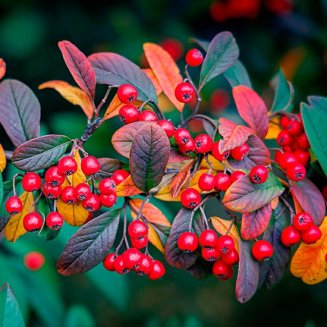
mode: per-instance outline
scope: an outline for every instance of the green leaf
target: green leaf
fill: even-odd
[[[240,85],[244,85],[249,87],[252,88],[252,85],[248,74],[245,67],[243,65],[239,60],[237,60],[234,65],[233,65],[223,73],[224,77],[226,78],[232,88],[233,87]]]
[[[245,213],[249,213],[258,209],[269,203],[271,201],[282,194],[284,190],[277,178],[270,172],[268,178],[265,183],[261,184],[253,184],[248,176],[243,176],[238,180],[231,185],[226,192],[224,197],[222,201],[226,208],[233,211]]]
[[[45,136],[39,137],[26,142],[20,146],[14,151],[12,159],[13,164],[18,168],[24,171],[33,171],[47,168],[56,163],[65,153],[68,149],[71,144],[71,140],[68,136],[51,134]]]
[[[216,35],[213,40],[209,43],[208,51],[203,62],[200,74],[200,84],[199,88],[202,89],[204,85],[208,83],[212,79],[220,74],[224,72],[234,64],[238,58],[239,54],[239,50],[235,40],[233,36],[230,32],[223,32]]]
[[[119,222],[120,210],[115,210],[111,211],[108,211],[93,219],[84,225],[72,236],[58,260],[57,267],[59,273],[63,275],[71,275],[84,272],[92,268],[101,262],[107,254],[112,246],[115,240]]]
[[[271,85],[275,91],[274,99],[272,105],[271,112],[282,111],[286,111],[288,112],[292,110],[294,97],[295,94],[293,86],[291,82],[287,81],[283,72],[280,68],[277,73],[274,77],[271,82]]]
[[[311,101],[312,105],[310,106],[304,103],[301,103],[301,112],[305,131],[307,135],[312,149],[325,173],[327,176],[327,135],[325,130],[322,126],[327,126],[327,103],[326,98],[321,98],[319,99],[311,97]]]
[[[138,188],[146,192],[158,185],[162,179],[169,158],[170,146],[169,140],[166,134],[160,126],[151,123],[147,123],[140,129],[138,134],[135,137],[133,141],[130,153],[130,170],[133,181]]]
[[[20,327],[25,325],[19,306],[15,297],[9,285],[10,284],[4,284],[0,289],[0,325],[3,327]]]
[[[65,317],[63,327],[94,327],[97,325],[96,324],[92,316],[86,307],[80,305],[77,305],[70,307]]]

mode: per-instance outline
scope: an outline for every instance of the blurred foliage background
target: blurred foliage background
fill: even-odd
[[[191,46],[190,37],[209,40],[220,31],[229,30],[234,34],[240,47],[241,59],[249,72],[256,90],[266,93],[271,79],[280,64],[287,78],[294,83],[296,94],[296,102],[304,101],[308,94],[327,95],[327,0],[221,0],[176,0],[97,1],[64,1],[48,2],[36,0],[0,0],[0,56],[7,62],[7,77],[19,79],[31,87],[41,101],[43,120],[43,133],[54,132],[76,137],[83,132],[86,121],[81,112],[51,90],[39,91],[37,86],[47,80],[58,79],[72,82],[56,44],[60,40],[67,39],[75,44],[86,54],[101,51],[117,52],[142,66],[142,44],[149,41],[159,43],[174,55],[182,69],[184,63],[183,54]],[[325,311],[327,304],[327,283],[309,287],[287,273],[283,280],[271,290],[260,290],[248,304],[241,305],[235,300],[233,286],[236,281],[220,282],[213,277],[202,281],[195,280],[187,273],[170,269],[163,281],[151,282],[134,275],[122,276],[106,272],[99,266],[83,276],[63,278],[56,273],[55,264],[57,258],[74,229],[66,226],[55,241],[47,242],[37,239],[36,235],[24,237],[14,244],[0,242],[0,284],[9,281],[17,298],[28,326],[52,327],[61,326],[73,327],[106,326],[155,326],[178,327],[259,325],[274,326],[327,326]],[[224,80],[216,79],[205,89],[203,110],[215,116],[224,108],[232,107],[230,92]],[[97,132],[85,148],[94,155],[113,157],[110,136],[121,124],[118,119],[111,119]],[[26,269],[23,263],[23,256],[31,250],[41,251],[46,258],[45,266],[39,271],[33,272]],[[177,205],[158,204],[171,220]],[[8,150],[12,146],[1,128],[0,141]],[[13,174],[13,169],[9,167],[7,177]],[[216,214],[215,208],[211,207],[211,211]],[[175,119],[173,112],[170,118]]]

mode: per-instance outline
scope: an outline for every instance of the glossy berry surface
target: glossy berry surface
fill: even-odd
[[[126,250],[125,250],[122,255],[124,264],[125,267],[130,270],[139,265],[140,259],[141,261],[142,254],[138,249],[134,248],[130,248]]]
[[[177,100],[183,103],[188,103],[192,102],[195,97],[196,97],[196,93],[193,87],[190,83],[186,82],[181,82],[183,83],[178,84],[175,90],[175,96]]]
[[[53,166],[48,169],[45,174],[45,181],[53,187],[59,186],[63,184],[65,180],[65,176],[60,174],[59,171],[58,166]]]
[[[149,279],[154,280],[160,279],[161,278],[165,275],[166,271],[164,266],[161,262],[157,260],[153,260],[152,269],[150,273],[148,275]]]
[[[60,213],[56,212],[50,212],[47,216],[45,221],[48,228],[52,229],[53,230],[59,230],[62,226],[64,221],[62,216]]]
[[[39,252],[34,251],[27,253],[24,257],[24,264],[26,268],[32,271],[36,271],[42,268],[45,262],[45,259],[43,255]]]
[[[158,121],[158,117],[157,116],[153,111],[149,110],[143,110],[140,115],[139,120],[141,121],[152,122],[156,122]]]
[[[230,279],[233,275],[233,268],[232,266],[227,264],[222,260],[219,260],[215,262],[212,269],[213,274],[219,279],[222,280],[226,280]]]
[[[215,187],[217,190],[225,192],[229,187],[231,184],[230,176],[224,173],[220,172],[218,172],[215,177]]]
[[[268,177],[268,170],[265,166],[261,165],[254,166],[256,167],[251,168],[249,175],[251,181],[255,184],[260,184],[265,183]]]
[[[278,162],[283,169],[287,169],[291,164],[296,163],[297,163],[297,159],[295,155],[293,153],[285,152],[281,154]]]
[[[91,212],[99,210],[101,206],[101,203],[99,195],[95,194],[90,194],[86,199],[82,201],[82,206],[87,210]]]
[[[227,253],[223,253],[221,257],[221,258],[226,264],[231,265],[237,264],[239,261],[239,257],[238,253],[236,249],[234,249]]]
[[[187,64],[192,67],[196,67],[202,64],[203,60],[203,56],[200,50],[196,49],[197,48],[192,48],[187,52],[186,57],[185,59]]]
[[[178,238],[177,243],[178,248],[182,251],[193,252],[197,249],[199,244],[197,235],[195,233],[191,232],[184,232],[180,234]]]
[[[225,254],[230,252],[235,249],[235,242],[233,238],[231,236],[227,235],[222,235],[222,236],[218,238],[217,242],[216,247],[222,254]]]
[[[256,241],[252,247],[252,254],[254,258],[258,261],[262,261],[271,258],[274,252],[273,247],[271,243],[265,240],[258,240],[260,241]]]
[[[29,172],[25,174],[22,179],[22,185],[23,189],[27,192],[32,192],[40,189],[42,185],[42,181],[40,176],[37,174],[33,172]]]
[[[117,94],[118,97],[120,101],[127,104],[132,102],[137,99],[138,93],[137,89],[132,85],[128,84],[122,84],[122,85],[118,87]]]
[[[75,191],[74,187],[70,186],[65,186],[67,187],[63,188],[60,196],[62,201],[67,204],[74,204],[77,200],[75,193]]]
[[[296,244],[300,242],[301,238],[301,235],[299,231],[292,226],[288,226],[282,230],[281,237],[281,241],[284,246],[289,247]]]
[[[230,154],[232,158],[236,160],[240,160],[244,159],[245,156],[247,156],[250,150],[249,146],[245,143],[241,145],[237,147],[236,147],[230,151]]]
[[[41,229],[43,225],[43,221],[42,217],[39,213],[35,212],[32,212],[24,216],[23,221],[23,225],[25,230],[29,232],[31,232],[36,231]]]
[[[172,137],[174,134],[174,126],[172,122],[168,120],[159,120],[157,123],[165,132],[168,138]]]
[[[102,206],[110,208],[111,207],[116,203],[117,197],[116,193],[113,193],[109,194],[102,194],[100,195],[100,199]]]
[[[291,145],[293,141],[293,137],[286,131],[284,130],[278,134],[276,141],[280,146],[284,146]]]
[[[310,148],[310,144],[307,136],[305,133],[303,133],[296,138],[296,142],[301,149],[306,150]]]
[[[190,133],[187,129],[183,128],[177,128],[174,133],[174,138],[177,144],[179,145],[188,143],[192,137],[191,137]]]
[[[191,209],[195,208],[201,201],[201,197],[200,193],[196,190],[192,188],[188,188],[188,189],[183,190],[181,194],[181,201],[182,205],[186,208]]]
[[[229,157],[230,153],[230,151],[226,151],[222,153],[219,151],[219,147],[220,141],[214,143],[212,149],[212,153],[213,157],[219,161],[223,161],[227,159]]]
[[[288,133],[293,136],[298,136],[302,133],[303,129],[303,127],[302,123],[296,120],[291,120],[286,128]]]
[[[131,238],[131,243],[134,248],[141,249],[147,246],[148,244],[148,236],[142,236],[144,237],[135,238]]]
[[[152,271],[153,267],[153,261],[148,255],[142,254],[141,253],[141,258],[137,267],[134,268],[134,270],[137,274],[142,275],[147,275]]]
[[[205,247],[201,249],[201,255],[204,260],[209,261],[215,261],[219,259],[221,255],[221,253],[214,247]]]
[[[301,238],[302,236],[302,241],[307,244],[312,244],[316,242],[321,238],[322,234],[319,228],[315,225],[311,225],[310,227],[303,232],[302,231]]]
[[[76,184],[74,191],[75,191],[75,195],[78,200],[82,201],[86,199],[91,193],[91,190],[89,185],[85,183],[81,183],[77,185]]]
[[[191,139],[185,144],[183,144],[179,145],[179,149],[182,153],[187,155],[193,153],[195,151],[196,145],[194,140],[192,139]]]
[[[306,212],[303,212],[296,214],[293,219],[293,225],[298,231],[303,232],[309,228],[314,223],[311,215]]]
[[[143,221],[139,220],[133,220],[128,226],[128,234],[130,238],[133,238],[138,239],[138,238],[146,236],[148,232],[148,227]]]
[[[115,260],[114,262],[114,266],[115,272],[117,272],[119,274],[125,274],[129,272],[129,269],[126,268],[124,264],[124,261],[122,255],[118,255]]]
[[[233,171],[231,175],[230,176],[230,180],[231,184],[240,179],[241,177],[247,175],[244,172],[240,171]]]
[[[62,191],[62,187],[60,186],[56,186],[54,187],[47,183],[43,185],[42,190],[43,194],[48,198],[51,199],[56,199],[60,197]]]
[[[200,176],[198,183],[199,188],[203,191],[211,191],[215,186],[215,177],[214,175],[207,173],[205,173]]]
[[[306,169],[303,164],[298,163],[294,163],[290,165],[289,165],[286,171],[288,178],[294,181],[300,181],[304,179],[306,175]]]
[[[119,113],[119,117],[122,122],[126,124],[129,124],[138,121],[140,116],[138,109],[134,105],[130,104],[127,104],[120,108]]]
[[[107,178],[103,178],[100,182],[98,186],[98,190],[99,190],[101,194],[111,194],[115,192],[116,187],[116,183],[114,179],[109,177]]]
[[[97,158],[93,156],[86,156],[88,157],[84,157],[81,161],[81,168],[84,174],[87,175],[92,175],[97,173],[100,169],[100,164]]]
[[[197,153],[201,153],[201,154],[210,152],[212,149],[213,145],[213,141],[211,137],[207,134],[199,134],[201,135],[197,135],[194,139],[195,143],[195,149]]]
[[[58,173],[61,175],[70,175],[74,174],[77,170],[78,167],[77,164],[76,160],[71,156],[65,156],[60,159],[58,163]]]
[[[115,182],[116,186],[118,185],[126,179],[130,174],[128,171],[122,169],[118,169],[120,170],[117,170],[113,173],[111,179]]]
[[[103,263],[104,268],[109,271],[115,271],[115,263],[114,265],[116,257],[115,253],[111,253],[109,254],[104,258]]]
[[[211,229],[207,229],[203,231],[202,232],[199,237],[199,242],[200,246],[205,247],[215,247],[218,239],[218,237],[215,231]]]
[[[15,215],[21,212],[23,208],[23,206],[22,202],[18,196],[12,196],[8,198],[5,205],[6,209],[7,212],[11,215]]]

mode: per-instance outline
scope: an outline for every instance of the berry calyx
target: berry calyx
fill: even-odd
[[[141,258],[137,267],[134,268],[134,270],[137,274],[142,275],[148,275],[153,269],[153,261],[148,255],[142,254],[141,253]]]
[[[29,172],[25,174],[22,179],[22,185],[23,189],[27,192],[32,192],[40,189],[42,185],[42,181],[40,176],[37,174],[33,172]]]
[[[125,267],[130,270],[133,269],[138,266],[142,256],[141,252],[138,249],[134,248],[130,248],[125,251],[124,251],[122,255],[124,264]]]
[[[212,247],[204,247],[206,248],[202,248],[201,253],[202,258],[207,261],[215,261],[219,259],[221,255],[221,254],[216,248]]]
[[[42,217],[39,213],[35,212],[32,212],[24,216],[23,221],[23,225],[25,230],[29,232],[31,232],[36,231],[41,229],[43,225],[43,221]]]
[[[195,146],[195,141],[192,139],[191,139],[185,144],[180,144],[179,146],[179,150],[184,154],[188,155],[194,152],[195,150],[196,144]]]
[[[252,254],[254,258],[258,261],[262,261],[271,258],[274,252],[273,247],[271,243],[265,240],[258,240],[260,241],[256,241],[252,247]]]
[[[82,206],[87,210],[91,212],[99,210],[101,206],[101,203],[99,195],[91,193],[86,199],[82,201]]]
[[[98,186],[98,190],[99,190],[101,194],[106,194],[108,195],[114,193],[116,188],[116,184],[113,178],[108,177],[101,180]]]
[[[237,147],[236,147],[230,151],[230,154],[232,158],[236,160],[240,160],[244,159],[244,157],[248,154],[250,150],[249,146],[245,143],[241,145]]]
[[[225,192],[229,187],[231,184],[230,176],[224,173],[220,172],[218,172],[215,177],[215,187],[217,190]]]
[[[303,242],[307,244],[311,244],[316,242],[321,238],[322,234],[320,230],[317,226],[313,224],[301,234],[302,240]]]
[[[256,184],[260,184],[265,183],[268,177],[268,170],[265,166],[261,165],[257,165],[250,170],[249,176],[252,183]]]
[[[114,262],[114,266],[115,272],[117,272],[119,274],[125,274],[129,272],[129,269],[126,268],[124,264],[123,256],[122,255],[118,255],[115,260]]]
[[[174,134],[174,126],[172,122],[168,120],[159,120],[157,123],[165,132],[168,138],[172,137]]]
[[[227,235],[222,235],[222,236],[218,238],[217,242],[216,247],[222,254],[225,254],[230,252],[235,249],[235,242],[233,238],[231,236]]]
[[[189,131],[187,129],[183,128],[177,128],[174,132],[174,138],[177,144],[179,145],[188,143],[192,138]]]
[[[126,104],[130,103],[137,99],[138,93],[137,89],[132,85],[128,84],[123,84],[119,86],[117,91],[117,95],[120,101]]]
[[[45,174],[45,180],[50,186],[54,187],[59,186],[63,184],[65,180],[65,176],[60,174],[59,171],[58,166],[53,166],[48,169]]]
[[[41,269],[45,262],[45,259],[43,255],[39,252],[34,251],[27,253],[24,257],[24,264],[26,267],[28,269],[32,271],[37,271],[37,270]]]
[[[81,183],[77,185],[76,185],[74,189],[75,195],[78,200],[82,201],[86,199],[91,193],[91,190],[89,185],[85,183]]]
[[[11,215],[15,215],[21,212],[23,208],[23,206],[22,202],[18,196],[12,196],[8,198],[5,205],[6,209],[7,212]]]
[[[111,207],[116,203],[117,197],[116,193],[112,193],[110,194],[101,194],[100,197],[101,204],[105,207],[111,208],[109,207]]]
[[[201,135],[197,135],[194,139],[195,145],[195,149],[197,153],[207,153],[211,151],[213,146],[213,141],[211,137],[209,135],[205,134],[199,134]]]
[[[97,173],[100,169],[100,164],[97,158],[93,156],[86,156],[88,157],[84,157],[81,161],[81,168],[84,174],[87,175],[93,175]]]
[[[281,237],[281,241],[284,246],[289,247],[298,243],[299,243],[301,239],[301,235],[297,229],[296,229],[292,226],[288,226],[282,230]]]
[[[58,163],[58,173],[65,176],[74,174],[77,170],[78,167],[77,164],[76,160],[71,156],[65,156],[60,159]]]
[[[128,171],[122,169],[118,169],[113,173],[111,177],[114,182],[115,182],[116,186],[118,185],[126,179],[130,174]]]
[[[178,84],[175,90],[175,96],[177,100],[183,103],[188,103],[192,102],[195,97],[196,97],[196,93],[193,87],[190,83],[186,82],[181,82],[183,83]]]
[[[128,124],[139,121],[139,119],[140,115],[138,110],[135,105],[129,104],[127,104],[120,108],[119,113],[119,117],[122,122],[126,124]]]
[[[230,279],[233,275],[233,268],[232,266],[227,264],[223,261],[221,260],[219,260],[215,262],[212,268],[212,271],[215,276],[219,279],[222,280],[226,280]]]
[[[276,141],[280,146],[287,146],[292,144],[293,140],[292,136],[286,131],[284,130],[278,134]]]
[[[198,239],[196,234],[192,232],[184,232],[180,234],[178,238],[177,243],[178,248],[182,251],[190,252],[194,252],[198,247],[199,244]]]
[[[156,122],[158,121],[158,117],[157,116],[153,111],[149,110],[145,110],[141,112],[139,119],[141,121],[152,122]]]
[[[226,151],[222,153],[220,153],[219,148],[220,141],[218,141],[214,143],[212,149],[212,154],[215,159],[219,161],[223,161],[227,159],[229,157],[230,153],[230,151]]]
[[[193,48],[189,50],[186,55],[186,62],[189,66],[194,67],[196,67],[202,64],[203,60],[203,56],[200,50],[196,49],[197,48]]]
[[[103,263],[104,268],[109,271],[115,271],[115,261],[116,257],[115,253],[110,253],[104,258]]]
[[[182,205],[186,208],[191,209],[195,208],[201,201],[201,197],[200,193],[196,190],[192,188],[188,188],[188,189],[183,190],[181,194],[181,201]]]
[[[215,231],[211,229],[206,229],[200,234],[199,241],[200,246],[205,247],[215,247],[218,239],[218,237]]]
[[[128,226],[128,234],[130,238],[138,239],[139,238],[146,236],[148,233],[148,227],[143,221],[139,220],[133,220]]]
[[[157,260],[153,260],[152,266],[152,270],[151,271],[148,275],[149,279],[154,280],[160,279],[161,278],[165,275],[166,271],[164,266],[161,262]]]
[[[287,129],[288,133],[293,136],[297,136],[301,134],[303,130],[303,124],[300,122],[296,120],[290,120],[288,125],[286,129]]]
[[[200,176],[198,183],[199,188],[203,191],[211,191],[215,186],[215,177],[214,175],[207,173],[205,173]]]
[[[60,213],[56,212],[50,212],[47,216],[45,221],[48,228],[52,229],[53,230],[59,230],[62,226],[64,221],[62,216]]]
[[[43,193],[47,198],[52,199],[56,199],[60,197],[62,191],[62,187],[60,186],[51,186],[51,185],[47,183],[43,185],[42,190]]]
[[[74,204],[77,200],[75,193],[75,191],[74,187],[70,186],[66,186],[62,191],[60,196],[62,201],[67,204]]]
[[[290,165],[289,165],[286,171],[288,178],[294,181],[300,181],[304,179],[306,175],[306,169],[303,164],[298,163],[294,163]]]
[[[296,214],[293,219],[293,225],[298,231],[303,232],[309,228],[314,223],[312,218],[311,215],[306,212],[302,212],[297,214]]]

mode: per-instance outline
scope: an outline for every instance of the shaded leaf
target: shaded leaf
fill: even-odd
[[[200,257],[199,257],[194,264],[190,267],[185,270],[189,272],[193,275],[192,276],[198,279],[202,279],[207,277],[211,275],[212,273],[212,269],[213,263],[211,262],[206,261]]]
[[[122,165],[120,161],[116,159],[108,158],[98,158],[98,160],[100,164],[100,171],[95,175],[98,177],[103,178],[108,177],[108,173],[113,173],[114,171],[122,168]]]
[[[178,150],[172,149],[171,148],[169,155],[169,161],[167,162],[172,163],[181,162],[187,160],[189,160],[189,157],[187,157],[181,154]]]
[[[181,189],[185,184],[189,178],[191,173],[191,169],[193,165],[194,161],[192,160],[191,162],[187,163],[173,179],[169,184],[170,190],[172,197],[176,197],[179,193]]]
[[[1,58],[0,59],[0,80],[5,76],[6,72],[6,65],[5,61]]]
[[[0,143],[0,173],[4,171],[6,167],[7,160],[6,159],[5,153],[2,145]]]
[[[228,69],[223,73],[224,77],[226,78],[232,88],[239,85],[243,85],[247,86],[251,88],[252,86],[249,76],[245,68],[242,63],[238,60],[236,60],[236,62]]]
[[[117,196],[124,196],[122,197],[130,196],[134,196],[142,193],[142,190],[138,189],[135,184],[133,180],[131,175],[130,174],[127,178],[116,187],[116,192]]]

